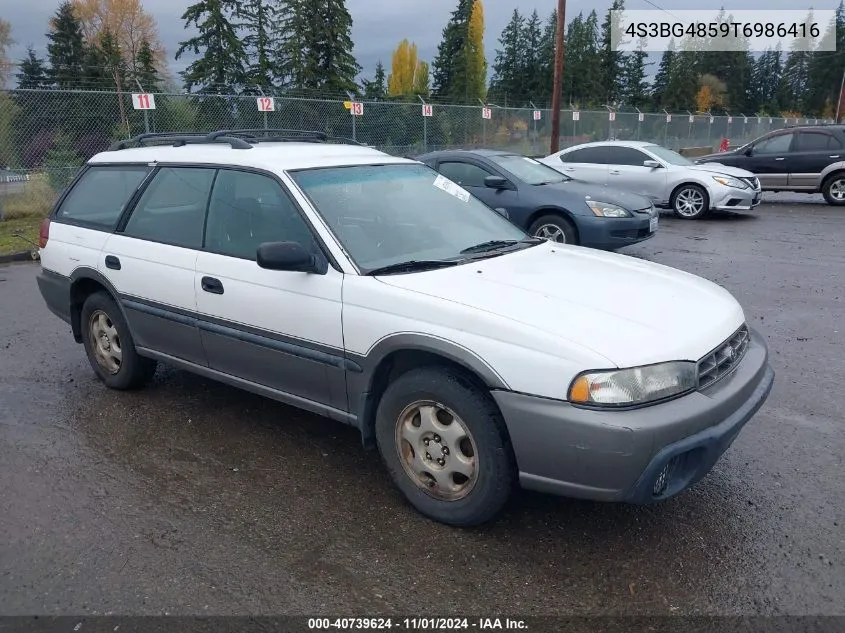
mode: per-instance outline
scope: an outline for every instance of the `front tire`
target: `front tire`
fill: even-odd
[[[532,223],[529,232],[532,236],[544,238],[559,243],[564,243],[577,245],[579,242],[577,232],[573,224],[566,218],[556,215],[549,214],[542,216]]]
[[[112,297],[103,292],[96,292],[87,297],[82,307],[81,320],[83,331],[83,344],[90,363],[97,377],[110,388],[121,390],[135,389],[142,386],[151,379],[156,369],[156,362],[137,354],[132,336],[120,310]]]
[[[475,385],[457,370],[443,367],[424,367],[406,372],[388,386],[380,401],[376,416],[376,440],[385,465],[393,481],[408,501],[422,514],[441,523],[462,527],[476,526],[494,518],[503,508],[515,486],[517,469],[503,418],[489,394]]]
[[[689,220],[695,220],[705,218],[710,212],[710,203],[708,194],[704,188],[695,184],[686,184],[679,187],[672,195],[671,204],[673,210],[676,216],[682,219]]]
[[[839,172],[827,178],[822,188],[822,193],[827,203],[834,206],[841,206],[845,205],[845,172]]]

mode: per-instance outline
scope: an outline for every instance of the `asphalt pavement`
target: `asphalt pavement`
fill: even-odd
[[[706,221],[684,222],[663,214],[658,236],[624,252],[699,274],[727,287],[743,304],[749,322],[767,337],[777,378],[770,399],[707,478],[680,496],[652,508],[594,503],[520,493],[500,520],[481,529],[459,530],[432,523],[408,508],[387,479],[376,453],[364,453],[354,429],[183,372],[161,367],[151,387],[134,393],[111,392],[95,380],[81,346],[74,344],[68,327],[46,310],[35,283],[37,264],[0,267],[0,552],[0,614],[119,614],[478,615],[775,614],[845,614],[845,422],[843,416],[845,369],[845,212],[803,197],[780,195],[750,213],[720,215]]]

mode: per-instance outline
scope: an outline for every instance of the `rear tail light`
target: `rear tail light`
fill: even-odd
[[[49,237],[50,220],[51,219],[47,218],[42,221],[40,228],[39,239],[39,248],[43,249],[46,247]]]

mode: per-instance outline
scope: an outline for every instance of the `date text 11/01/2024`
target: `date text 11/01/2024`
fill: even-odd
[[[309,618],[308,623],[309,630],[341,631],[389,629],[401,629],[413,631],[432,630],[528,630],[526,623],[522,619],[500,618],[446,618],[424,617],[406,618]]]

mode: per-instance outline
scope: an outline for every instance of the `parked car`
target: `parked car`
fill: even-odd
[[[533,238],[425,164],[349,144],[326,144],[326,135],[292,136],[262,130],[258,139],[246,132],[136,138],[92,157],[41,227],[39,289],[49,309],[68,323],[97,377],[111,389],[138,388],[150,379],[160,361],[357,427],[366,448],[378,448],[388,473],[405,498],[424,515],[452,525],[475,525],[496,516],[516,486],[589,499],[651,504],[677,494],[703,477],[767,398],[774,379],[764,339],[747,324],[741,305],[723,288],[699,277],[635,258]],[[362,481],[361,501],[367,503],[367,483]]]
[[[845,205],[845,126],[840,125],[824,126],[804,126],[778,130],[765,135],[735,150],[704,156],[697,159],[695,164],[708,165],[723,165],[743,169],[756,174],[764,191],[789,191],[811,193],[821,192],[829,204],[838,206]]]
[[[622,190],[627,190],[649,197],[657,207],[671,208],[678,217],[684,219],[702,219],[714,210],[751,210],[761,203],[760,183],[752,172],[728,166],[697,164],[676,152],[652,143],[635,141],[604,141],[577,145],[543,158],[541,162],[577,179]]]
[[[485,150],[457,150],[434,152],[417,157],[491,207],[506,210],[509,219],[532,235],[566,243],[611,250],[652,238],[658,226],[658,212],[649,199],[632,193],[575,181],[531,158],[508,152]]]

